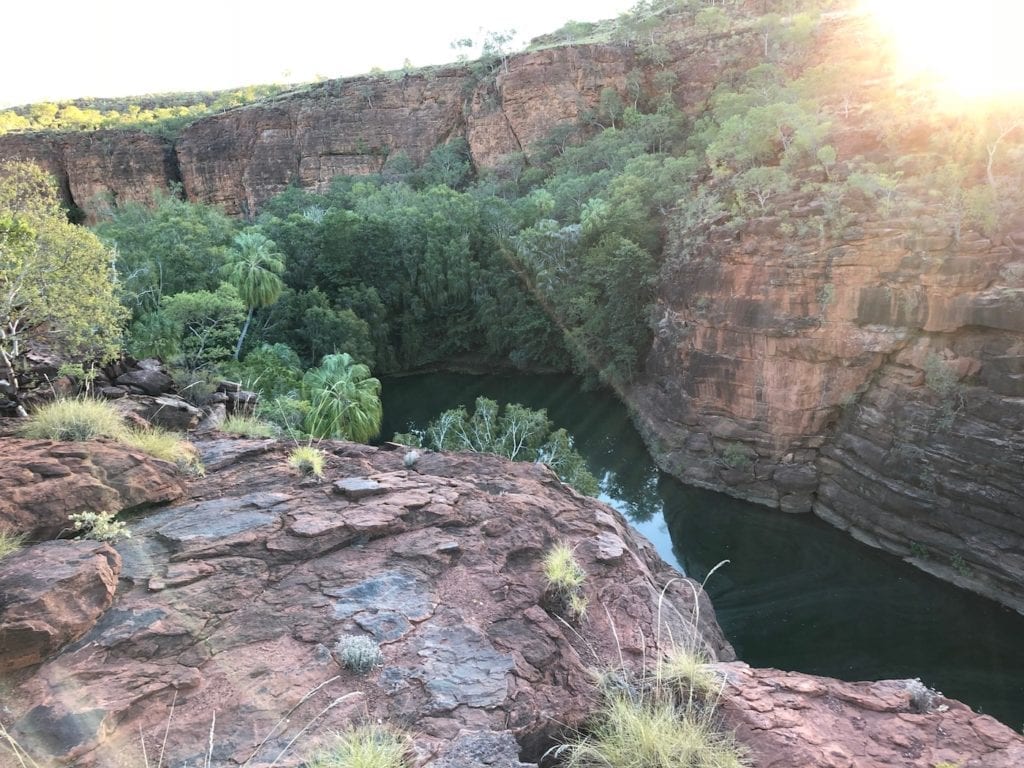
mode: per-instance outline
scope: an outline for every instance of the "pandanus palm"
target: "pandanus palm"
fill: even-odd
[[[237,289],[239,296],[248,308],[247,316],[234,352],[234,359],[238,360],[255,308],[269,306],[276,302],[284,287],[280,276],[284,270],[283,258],[276,250],[276,244],[264,235],[254,230],[240,232],[234,239],[235,248],[231,252],[224,267],[224,276]]]
[[[379,395],[381,387],[379,380],[370,376],[370,369],[366,365],[358,363],[347,353],[326,355],[318,368],[310,369],[304,376],[301,384],[303,399],[310,401],[310,409],[305,422],[307,432],[315,438],[340,437],[359,442],[366,442],[379,432],[382,418],[382,408]]]

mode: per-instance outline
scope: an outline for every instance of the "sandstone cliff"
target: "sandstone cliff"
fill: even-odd
[[[1024,439],[1024,225],[1010,226],[992,240],[966,230],[955,234],[940,215],[900,218],[862,211],[839,238],[793,238],[772,215],[749,221],[740,232],[722,226],[706,232],[677,232],[668,242],[659,291],[656,336],[642,380],[625,397],[661,466],[684,480],[793,512],[814,512],[869,543],[905,557],[927,570],[1024,611],[1024,560],[1019,545],[1024,529]],[[420,161],[441,141],[465,136],[477,167],[493,167],[511,152],[529,153],[557,125],[574,124],[597,103],[604,86],[625,92],[625,77],[637,64],[629,46],[579,45],[521,54],[489,77],[479,78],[466,67],[448,67],[396,77],[369,77],[325,83],[196,122],[173,145],[148,135],[119,133],[0,137],[0,156],[34,158],[61,178],[66,196],[92,219],[107,201],[138,200],[176,180],[192,199],[219,204],[235,215],[249,215],[291,183],[319,189],[338,173],[375,173],[398,151]],[[677,102],[686,111],[699,112],[721,73],[759,48],[759,39],[738,34],[718,46],[700,42],[668,48]],[[845,123],[834,139],[840,159],[864,153],[885,161],[882,137],[857,121],[857,107],[828,105]],[[884,80],[876,73],[857,85],[861,112],[871,113]],[[818,54],[835,53],[845,19],[830,18]],[[911,125],[905,143],[910,152],[927,131]],[[793,200],[795,218],[820,202]]]

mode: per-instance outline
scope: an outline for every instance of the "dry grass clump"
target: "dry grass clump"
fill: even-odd
[[[558,610],[564,610],[573,619],[583,619],[588,606],[588,600],[583,591],[583,586],[586,580],[586,573],[573,554],[572,549],[564,542],[551,548],[545,556],[543,563],[544,576],[547,583],[546,591],[549,602]]]
[[[317,478],[323,478],[325,457],[322,451],[312,446],[298,446],[290,454],[288,460],[288,465],[307,475],[311,475]]]
[[[36,409],[19,431],[21,435],[28,438],[67,441],[82,441],[101,438],[121,439],[126,431],[123,420],[119,413],[107,402],[88,398],[63,398],[43,405]]]
[[[407,737],[395,729],[385,725],[372,724],[353,727],[345,731],[335,734],[331,742],[312,755],[306,762],[307,768],[406,768],[409,763],[408,758],[410,745]]]
[[[142,451],[156,458],[173,463],[182,471],[194,475],[204,473],[196,448],[181,435],[158,427],[127,429],[120,439],[121,443]]]
[[[0,530],[0,559],[12,554],[20,549],[23,543],[25,538],[23,534],[15,534],[4,530]]]
[[[277,430],[273,425],[250,416],[233,415],[228,417],[223,423],[220,428],[222,432],[252,438],[277,438]]]

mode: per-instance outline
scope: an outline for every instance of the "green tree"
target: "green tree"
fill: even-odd
[[[305,432],[316,438],[343,438],[364,443],[379,433],[382,417],[380,394],[381,386],[379,380],[372,377],[367,366],[357,362],[347,353],[324,356],[320,366],[306,372],[301,383],[302,397],[311,404],[305,422]]]
[[[55,182],[36,165],[19,161],[0,162],[0,379],[6,380],[7,393],[17,399],[16,362],[29,344],[41,343],[58,355],[71,360],[109,359],[118,353],[125,313],[116,298],[110,253],[92,232],[69,223],[61,208]]]
[[[221,270],[237,226],[216,207],[180,200],[173,191],[154,194],[152,205],[128,203],[112,211],[109,219],[96,225],[95,231],[117,254],[116,264],[123,301],[139,315],[159,308],[162,297],[185,291],[215,291],[221,280]]]
[[[282,256],[277,252],[275,243],[260,232],[253,230],[248,230],[238,234],[234,239],[235,249],[229,255],[223,271],[226,278],[235,288],[247,308],[247,315],[232,356],[237,361],[256,308],[269,306],[276,302],[284,287],[280,275],[285,271]]]
[[[204,291],[184,292],[162,298],[160,313],[164,315],[167,328],[172,328],[174,337],[178,339],[178,356],[175,362],[190,372],[212,368],[232,357],[231,349],[245,317],[246,306],[233,286],[224,283],[214,292]],[[149,318],[143,317],[141,323],[151,322]]]

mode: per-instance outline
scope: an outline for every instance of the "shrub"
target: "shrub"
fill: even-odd
[[[331,743],[317,752],[306,762],[307,768],[403,768],[408,764],[407,757],[409,750],[408,739],[395,729],[382,725],[371,724],[353,727],[345,731],[335,734]]]
[[[318,478],[324,477],[324,462],[325,458],[323,452],[318,449],[311,446],[299,446],[292,451],[288,459],[288,465],[307,475],[312,475]]]
[[[253,438],[273,438],[277,436],[277,431],[273,425],[250,416],[233,415],[227,418],[220,427],[222,432]]]
[[[81,531],[79,538],[108,542],[112,543],[122,538],[132,538],[125,522],[114,520],[115,513],[85,511],[80,513],[74,513],[68,516],[74,526],[74,531]]]
[[[20,430],[21,435],[28,438],[73,441],[83,441],[102,437],[121,439],[126,431],[121,416],[108,402],[86,398],[60,399],[39,407]]]
[[[202,466],[195,447],[180,435],[157,427],[149,428],[128,428],[119,440],[124,444],[142,451],[156,458],[173,463],[182,471],[192,474],[202,474]]]
[[[24,540],[24,535],[12,533],[0,530],[0,560],[20,549]]]
[[[342,666],[359,674],[364,674],[383,662],[383,656],[377,643],[373,640],[364,636],[342,636],[335,645],[335,653]]]

